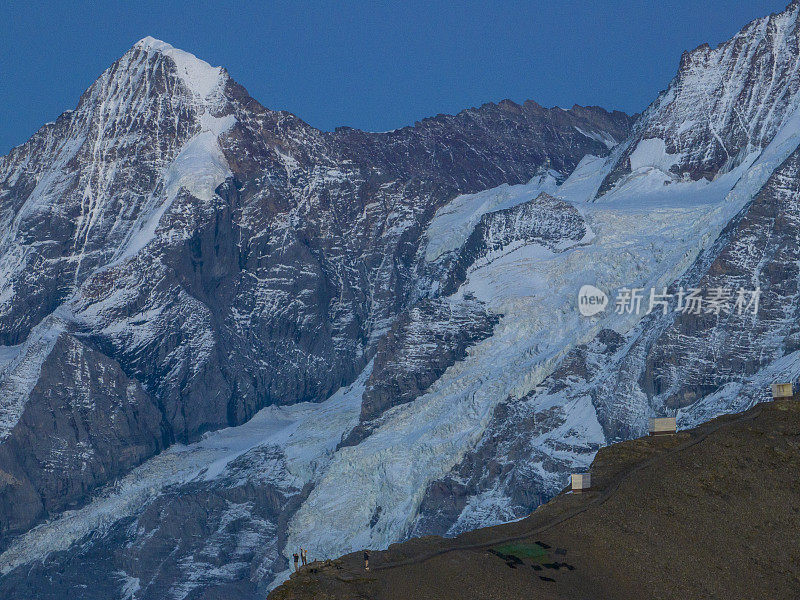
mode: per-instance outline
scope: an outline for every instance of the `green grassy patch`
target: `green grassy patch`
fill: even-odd
[[[520,542],[516,542],[494,547],[493,549],[499,553],[506,555],[514,556],[521,559],[543,559],[547,558],[547,554],[546,550],[536,544],[529,544]]]

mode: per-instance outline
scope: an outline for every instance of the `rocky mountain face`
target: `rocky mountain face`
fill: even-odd
[[[591,406],[592,382],[624,343],[624,337],[612,330],[602,330],[593,341],[572,349],[551,375],[525,396],[498,404],[495,408],[485,436],[446,476],[428,485],[411,532],[412,536],[435,534],[451,536],[481,527],[485,522],[506,522],[527,514],[560,492],[564,486],[562,474],[575,467],[574,455],[590,459],[605,442],[603,431],[596,422],[586,421],[574,413],[574,406],[583,404]],[[592,429],[580,435],[575,435],[579,429]]]
[[[560,246],[582,241],[588,230],[578,210],[570,204],[542,192],[539,196],[513,206],[482,214],[462,246],[427,267],[426,278],[435,280],[430,287],[443,295],[452,295],[466,281],[469,271],[477,265],[486,265],[499,257],[525,245],[540,245],[555,251]]]
[[[545,109],[533,102],[489,104],[384,133],[316,130],[289,113],[265,109],[225,72],[150,37],[138,43],[86,91],[78,105],[0,161],[0,596],[12,598],[256,598],[287,576],[292,551],[302,546],[316,559],[430,533],[453,534],[523,516],[563,488],[568,472],[587,468],[599,446],[643,434],[649,415],[672,414],[686,427],[763,400],[767,382],[800,376],[796,351],[798,145],[800,141],[797,28],[799,7],[793,2],[784,12],[752,23],[725,45],[686,53],[671,85],[639,119],[597,108]],[[760,310],[743,314],[615,311],[613,291],[630,288],[761,288]],[[579,316],[574,299],[581,285],[594,284],[613,295],[608,310],[589,319]]]
[[[148,504],[136,518],[127,517],[115,521],[99,540],[85,541],[69,550],[52,553],[46,562],[34,564],[25,574],[15,571],[3,579],[3,592],[7,597],[59,599],[78,593],[85,597],[110,598],[139,596],[148,598],[191,597],[206,593],[206,597],[265,597],[266,591],[263,581],[273,571],[283,571],[285,560],[280,553],[285,537],[279,528],[296,506],[301,489],[285,488],[280,480],[274,478],[275,468],[283,458],[280,450],[264,448],[250,456],[240,458],[230,464],[231,476],[218,483],[196,482],[167,492]]]
[[[376,425],[376,421],[387,409],[410,402],[417,398],[451,366],[457,361],[464,358],[467,348],[491,336],[499,317],[487,311],[481,303],[473,299],[457,302],[424,299],[398,317],[393,326],[378,343],[372,370],[362,397],[360,423],[348,436],[344,444],[353,445],[364,439]]]
[[[645,202],[657,187],[665,209],[669,196],[705,202],[722,188],[725,226],[696,254],[679,275],[662,281],[671,298],[666,314],[659,308],[631,327],[600,330],[592,340],[569,351],[545,380],[522,397],[511,397],[499,404],[483,439],[444,476],[429,483],[412,531],[416,534],[429,532],[453,535],[489,522],[499,523],[527,515],[541,503],[538,493],[550,498],[564,486],[563,474],[587,464],[580,456],[594,453],[594,446],[643,435],[648,415],[676,415],[682,427],[694,426],[721,413],[740,411],[768,398],[771,381],[794,381],[800,374],[796,345],[797,295],[797,146],[800,136],[796,79],[798,4],[792,3],[785,12],[751,23],[730,41],[713,50],[703,47],[682,57],[680,72],[671,85],[637,123],[632,134],[596,177],[604,196],[598,202],[618,203],[627,195]],[[677,311],[677,297],[680,290],[699,289],[707,300],[718,289],[723,297],[722,309],[707,304],[697,313]],[[743,121],[764,134],[741,137],[741,128],[716,120],[749,114]],[[630,165],[631,150],[656,148],[646,163]],[[737,310],[736,302],[742,289],[745,306],[753,299],[751,291],[760,290],[758,309]],[[701,175],[716,179],[713,183],[696,182],[698,170],[686,178],[675,175],[702,163]],[[707,95],[715,110],[697,111],[697,95]],[[579,427],[562,425],[577,411],[583,412]],[[728,150],[739,144],[735,152],[719,154],[725,139]]]
[[[660,168],[671,180],[713,178],[745,161],[750,153],[763,151],[791,115],[800,83],[796,59],[800,51],[798,44],[798,16],[800,4],[793,1],[784,12],[753,21],[730,40],[713,49],[707,43],[682,56],[678,74],[669,86],[642,116],[617,163],[604,180],[599,190],[601,195],[642,166]]]
[[[114,360],[82,344],[72,336],[55,333],[56,338],[40,369],[39,381],[31,389],[27,407],[13,431],[0,446],[3,468],[3,513],[8,530],[25,528],[42,514],[54,514],[72,506],[97,484],[123,474],[163,448],[165,439],[160,411],[140,383],[128,377]],[[75,431],[74,435],[65,435],[65,431]]]
[[[699,315],[679,315],[660,336],[648,354],[641,380],[642,387],[670,408],[683,408],[729,384],[746,381],[777,360],[798,350],[798,268],[799,264],[798,241],[800,218],[797,201],[800,190],[800,156],[796,150],[772,175],[766,185],[725,233],[726,240],[711,264],[695,284],[697,288],[731,290],[731,297],[725,300],[733,308],[737,299],[736,290],[758,287],[760,292],[758,313],[745,319],[737,319],[736,311],[706,312]]]
[[[246,422],[262,407],[322,400],[357,378],[387,338],[375,371],[389,373],[392,354],[415,351],[412,319],[421,318],[442,330],[440,341],[425,354],[430,372],[400,383],[399,394],[422,391],[475,341],[490,334],[496,318],[474,301],[451,307],[431,299],[417,308],[414,273],[425,227],[438,208],[460,193],[524,182],[545,171],[565,177],[586,154],[604,155],[630,131],[631,118],[597,108],[545,109],[535,103],[487,105],[452,116],[441,115],[393,132],[374,134],[343,128],[331,133],[317,131],[292,115],[263,108],[224,72],[150,37],[138,43],[86,91],[75,110],[66,113],[0,161],[1,240],[0,376],[0,548],[42,519],[87,502],[94,491],[174,443],[195,441],[205,432]],[[365,403],[365,416],[383,409],[396,382],[380,381],[370,386],[372,401]],[[438,320],[446,313],[453,317],[449,327]]]

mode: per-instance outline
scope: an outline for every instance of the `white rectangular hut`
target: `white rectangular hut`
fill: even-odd
[[[649,424],[649,429],[650,435],[667,435],[676,433],[677,430],[676,417],[662,417],[660,418],[651,418]]]
[[[574,493],[578,493],[589,490],[591,487],[591,477],[590,473],[580,473],[576,474],[571,475],[572,490]]]
[[[793,387],[792,383],[772,383],[772,395],[773,399],[784,398],[789,398],[793,396]]]

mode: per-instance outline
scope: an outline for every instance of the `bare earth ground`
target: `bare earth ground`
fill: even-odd
[[[339,599],[411,600],[446,599],[480,600],[549,599],[800,599],[800,401],[785,400],[759,405],[743,414],[722,417],[698,428],[671,436],[642,438],[601,449],[593,464],[593,491],[582,494],[563,493],[519,522],[473,531],[453,539],[427,537],[393,545],[385,552],[371,552],[371,571],[365,571],[360,552],[336,560],[309,565],[270,595],[270,600]]]

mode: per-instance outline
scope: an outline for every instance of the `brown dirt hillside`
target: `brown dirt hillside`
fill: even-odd
[[[632,599],[800,599],[800,402],[789,400],[759,405],[743,414],[719,418],[698,428],[673,436],[638,439],[601,449],[592,466],[594,491],[579,495],[563,493],[519,522],[473,531],[453,539],[426,537],[391,546],[386,552],[371,552],[371,571],[365,572],[360,552],[307,567],[269,595],[271,600],[399,600]]]

